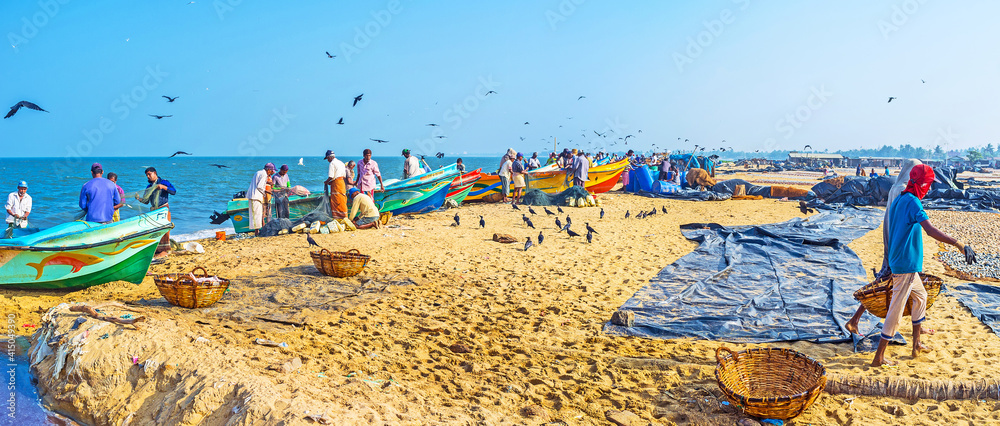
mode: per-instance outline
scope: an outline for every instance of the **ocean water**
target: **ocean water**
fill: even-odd
[[[265,163],[272,162],[278,167],[287,163],[292,185],[301,185],[314,192],[322,192],[329,165],[318,153],[315,157],[304,157],[302,166],[297,165],[300,157],[215,157],[177,156],[172,158],[154,157],[137,157],[93,158],[70,161],[63,158],[16,158],[0,159],[0,194],[5,202],[8,193],[16,191],[17,182],[25,180],[34,204],[28,223],[33,227],[45,228],[74,220],[81,212],[78,205],[80,188],[91,178],[89,170],[92,163],[100,162],[106,174],[114,171],[118,176],[118,184],[127,194],[144,190],[147,184],[143,169],[149,166],[155,167],[160,177],[171,182],[177,190],[177,194],[170,197],[170,210],[175,227],[171,234],[172,238],[181,241],[211,237],[219,230],[234,231],[228,222],[221,225],[212,225],[209,218],[214,211],[223,212],[234,193],[246,190],[254,173],[262,168]],[[372,157],[378,163],[384,179],[402,178],[403,156],[389,157]],[[463,157],[467,172],[479,168],[492,172],[499,167],[499,157]],[[436,168],[455,163],[455,157],[435,158],[427,156],[426,161],[431,167]],[[130,206],[122,208],[123,217],[137,216],[142,205],[131,199]],[[341,155],[337,158],[345,162],[362,158]],[[229,168],[217,168],[209,164],[224,164]]]

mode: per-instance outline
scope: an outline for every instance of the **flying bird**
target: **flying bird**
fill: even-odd
[[[149,114],[149,116],[153,117],[159,120],[160,119],[171,117],[173,116],[171,115],[157,115]]]
[[[529,205],[528,209],[529,213],[533,215],[537,215],[537,214]]]
[[[325,52],[329,59],[330,57],[331,59],[336,57],[336,55],[332,55],[327,51]]]
[[[353,98],[353,103],[352,107],[356,106],[358,102],[360,102],[363,96],[363,93]]]
[[[897,97],[889,97],[887,103],[891,103],[894,99],[897,99]]]
[[[526,139],[523,137],[519,137],[521,141],[523,141]]]
[[[308,247],[310,247],[314,246],[319,247],[319,246],[316,242],[311,236],[307,235],[306,234],[306,238],[308,245]]]
[[[173,97],[173,98],[164,95],[160,97],[167,99],[168,103],[172,103],[177,99],[180,97]]]
[[[378,143],[388,143],[388,141],[379,139],[370,138],[371,141],[374,141]]]
[[[804,150],[810,149],[812,148],[811,145],[805,145],[804,148]]]
[[[484,228],[485,226],[485,221],[483,217],[484,216],[480,216],[480,219],[479,224],[481,228]]]
[[[438,135],[440,136],[434,136],[437,138],[442,139],[447,137],[443,135]]]
[[[544,237],[541,231],[540,230],[538,237],[538,244],[540,245],[543,243]]]
[[[228,166],[220,164],[209,164],[209,166],[213,166],[221,169],[222,168],[229,168]]]
[[[627,142],[628,138],[632,137],[636,137],[635,136],[630,134],[631,135],[627,135],[623,138],[627,145]]]
[[[11,107],[9,112],[5,115],[4,119],[9,118],[16,114],[20,108],[24,107],[30,109],[44,112],[48,112],[37,105],[31,102],[25,101],[21,101]]]
[[[526,121],[525,123],[524,121],[524,125],[529,125],[530,123]]]
[[[344,125],[343,117],[340,117],[339,121],[335,124],[341,125]]]
[[[589,224],[585,222],[585,226],[589,234],[590,233],[598,233],[597,231],[592,228]]]
[[[593,131],[595,134],[601,137],[606,137],[606,131],[605,134],[598,133],[597,131]]]
[[[587,97],[585,96],[579,96],[578,99],[579,100],[585,99]]]
[[[524,247],[524,251],[527,251],[533,245],[530,237],[527,237]]]
[[[435,154],[435,156],[436,158],[441,159],[445,157],[445,154],[443,152],[439,152]]]
[[[299,166],[303,166],[304,165],[303,160],[305,159],[300,157],[298,164]]]
[[[490,94],[496,94],[498,93],[492,90],[488,91],[484,96],[484,97],[489,95]]]
[[[171,158],[178,155],[194,155],[192,154],[187,152],[181,151],[177,151],[170,156],[167,158]]]
[[[922,79],[921,80],[922,83],[926,83],[926,81]]]
[[[426,126],[438,127],[439,126],[438,124],[430,123],[431,124],[426,124]]]

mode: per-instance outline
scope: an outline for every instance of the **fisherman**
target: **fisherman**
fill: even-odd
[[[384,192],[384,186],[378,165],[372,158],[372,151],[369,149],[364,149],[363,154],[363,159],[357,164],[357,175],[358,177],[357,188],[374,200],[375,183],[377,179],[380,188]]]
[[[462,158],[457,158],[456,163],[456,169],[459,173],[460,175],[465,174],[466,169]]]
[[[347,215],[347,206],[346,185],[345,181],[346,175],[346,167],[344,163],[336,158],[335,153],[331,150],[327,150],[325,159],[329,161],[328,177],[324,184],[329,187],[329,195],[331,210],[331,217],[334,219],[344,219]]]
[[[356,188],[352,188],[347,192],[352,201],[350,213],[348,216],[354,223],[356,227],[361,228],[366,225],[374,223],[374,227],[378,228],[380,213],[377,207],[374,203],[371,197]]]
[[[271,193],[272,189],[268,183],[270,177],[275,173],[274,163],[266,163],[262,169],[256,172],[252,179],[249,187],[245,194],[249,202],[249,220],[250,224],[249,229],[253,230],[255,234],[259,233],[259,229],[263,227],[265,220],[265,211],[264,206],[266,195]]]
[[[541,167],[540,161],[538,157],[538,153],[537,152],[533,152],[532,156],[527,162],[527,170],[533,170]]]
[[[291,188],[290,182],[290,178],[288,175],[289,168],[286,163],[280,166],[280,167],[278,172],[271,176],[274,188],[283,189]]]
[[[522,153],[517,153],[515,159],[511,164],[511,178],[514,189],[512,198],[515,203],[520,203],[522,193],[526,185],[525,178],[525,172],[524,161]]]
[[[125,205],[124,198],[124,191],[117,183],[117,174],[113,172],[108,172],[107,179],[114,183],[117,191],[119,194],[122,201],[114,206],[114,211],[113,215],[112,222],[120,222],[120,208]]]
[[[421,167],[420,167],[418,159],[414,156],[411,155],[411,151],[408,149],[402,149],[402,155],[405,159],[404,162],[403,175],[403,179],[407,179],[419,175]]]
[[[558,162],[558,158],[556,153],[554,152],[549,153],[549,157],[546,162],[546,166],[550,165],[555,164]]]
[[[12,238],[13,234],[14,228],[27,228],[27,220],[32,208],[32,200],[31,196],[27,194],[27,185],[26,181],[20,181],[17,187],[17,191],[9,194],[5,207],[7,214],[6,220],[7,228],[4,238]]]
[[[513,169],[511,158],[507,155],[504,155],[501,165],[498,171],[501,183],[502,203],[506,203],[510,200],[508,198]]]
[[[574,186],[578,186],[584,189],[585,184],[588,180],[589,166],[589,161],[581,150],[576,158],[572,163],[573,169],[573,182]]]
[[[909,180],[903,193],[894,200],[887,213],[890,218],[887,243],[889,252],[888,258],[889,268],[892,273],[892,296],[881,334],[881,339],[871,365],[877,367],[884,365],[895,365],[896,362],[886,359],[884,353],[888,343],[896,333],[908,300],[912,301],[910,309],[913,329],[912,338],[913,342],[912,355],[915,359],[921,352],[931,349],[921,343],[921,325],[924,320],[927,301],[927,293],[919,275],[923,269],[923,245],[921,228],[931,237],[943,243],[955,246],[965,257],[967,263],[972,264],[976,262],[976,257],[972,247],[964,244],[940,231],[931,224],[920,202],[934,183],[935,175],[931,167],[921,164],[913,167],[909,174]]]
[[[98,163],[94,163],[91,168],[92,179],[83,185],[80,194],[79,207],[86,212],[84,220],[90,222],[95,222],[103,224],[111,223],[114,211],[114,206],[121,202],[120,196],[116,189],[116,185],[103,177],[103,171],[102,166]]]
[[[160,208],[168,208],[167,215],[167,220],[171,222],[172,218],[169,209],[169,195],[176,195],[176,190],[172,184],[168,181],[159,177],[155,167],[146,167],[145,173],[148,183],[146,191],[140,200],[142,203],[149,204],[153,210]],[[162,255],[169,254],[171,248],[169,242],[169,230],[162,238],[156,250],[157,254],[166,253]]]

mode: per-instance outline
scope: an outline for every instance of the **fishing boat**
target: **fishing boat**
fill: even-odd
[[[374,201],[380,212],[390,212],[395,215],[424,213],[436,210],[442,207],[453,182],[458,175],[456,164],[451,165],[423,174],[403,180],[389,180],[384,182],[384,191],[376,192]]]
[[[457,204],[461,204],[472,190],[473,186],[481,177],[481,168],[473,171],[456,178],[452,183],[446,199],[453,200]]]
[[[585,184],[585,188],[592,193],[602,193],[610,191],[619,182],[621,175],[627,168],[629,164],[628,159],[623,159],[616,162],[590,168],[588,172],[588,180]]]
[[[483,173],[478,181],[473,186],[470,192],[466,198],[466,201],[486,201],[499,196],[501,186],[499,174],[487,174]],[[556,164],[552,164],[526,172],[526,184],[531,188],[530,182],[534,175],[543,174],[548,178],[548,173],[561,171]],[[547,187],[552,191],[555,179],[543,185],[541,182],[537,185]]]
[[[82,221],[67,223],[16,238],[0,240],[0,288],[39,290],[44,289],[72,290],[84,288],[114,281],[125,281],[137,284],[145,277],[159,241],[173,226],[164,207],[135,217],[104,225]]]

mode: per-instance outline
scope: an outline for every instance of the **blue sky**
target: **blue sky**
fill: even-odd
[[[0,50],[0,107],[28,99],[51,113],[23,110],[0,124],[4,156],[165,156],[178,149],[206,156],[321,156],[325,148],[354,154],[369,146],[379,155],[395,155],[404,147],[423,153],[492,154],[511,146],[525,152],[553,146],[611,150],[730,146],[740,150],[799,149],[807,143],[820,151],[901,144],[952,149],[997,143],[1000,57],[994,54],[1000,34],[991,20],[1000,15],[1000,3],[985,1],[942,2],[938,1],[761,2],[752,0],[681,2],[648,1],[618,2],[587,0],[537,1],[341,2],[317,1],[273,2],[222,0],[136,2],[116,1],[45,0],[1,3],[0,24],[6,43]],[[362,102],[352,108],[352,97],[363,93]],[[631,134],[628,147],[616,138]],[[170,104],[160,95],[180,96]],[[147,114],[172,115],[159,121]],[[377,145],[368,138],[389,140]]]

